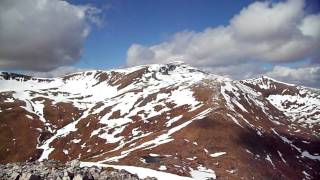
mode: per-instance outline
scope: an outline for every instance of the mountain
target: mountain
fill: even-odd
[[[288,84],[266,77],[237,81],[202,71],[181,62],[172,63],[147,65],[107,71],[87,71],[56,78],[40,78],[4,72],[0,76],[0,163],[53,159],[64,162],[77,159],[85,164],[98,165],[124,165],[147,168],[183,176],[193,177],[197,179],[213,178],[224,179],[320,179],[320,90]]]

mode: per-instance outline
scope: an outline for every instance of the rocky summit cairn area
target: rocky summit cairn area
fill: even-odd
[[[0,179],[3,180],[141,180],[136,174],[132,174],[124,170],[118,170],[110,167],[106,168],[96,167],[97,166],[89,167],[80,167],[80,161],[76,160],[71,161],[64,164],[58,161],[49,160],[49,161],[40,162],[36,161],[34,162],[12,163],[4,164],[0,165]],[[147,177],[143,180],[156,180],[156,178],[151,177]]]

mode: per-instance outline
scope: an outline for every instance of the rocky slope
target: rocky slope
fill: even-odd
[[[62,180],[79,180],[83,179],[90,180],[104,180],[108,179],[127,180],[139,180],[139,177],[124,170],[119,170],[111,168],[89,167],[80,167],[80,161],[74,160],[65,164],[50,160],[49,161],[39,162],[10,163],[5,165],[0,165],[0,178],[5,180],[9,179],[18,180],[42,180],[47,179]],[[156,178],[148,177],[143,180],[156,180]]]
[[[173,63],[148,65],[109,71],[88,71],[52,79],[38,78],[3,72],[0,76],[0,163],[53,159],[64,162],[77,159],[83,162],[94,162],[101,165],[106,164],[138,166],[204,180],[207,177],[223,179],[320,179],[320,90],[287,84],[265,77],[240,81],[235,81],[219,76],[210,74],[179,62]]]

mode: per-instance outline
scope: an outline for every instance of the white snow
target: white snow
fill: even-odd
[[[159,170],[163,171],[167,170],[166,166],[162,165],[159,167]]]
[[[114,143],[118,142],[124,138],[125,137],[120,136],[116,137],[116,135],[120,134],[125,128],[127,126],[121,126],[116,128],[111,132],[113,133],[109,133],[108,128],[98,128],[100,129],[95,130],[92,132],[90,137],[91,137],[98,134],[102,129],[104,129],[105,132],[101,134],[98,135],[98,137],[106,140],[108,144],[109,143]]]
[[[198,145],[198,143],[194,141],[192,144],[197,145]]]
[[[195,156],[191,158],[185,158],[192,161],[198,158]]]
[[[74,139],[70,141],[73,143],[78,143],[82,140],[80,139]]]
[[[273,167],[274,169],[275,167],[269,155],[267,155],[265,159],[270,162]]]
[[[305,150],[306,151],[303,151],[301,155],[303,156],[301,157],[305,157],[311,159],[320,161],[320,156],[316,155],[313,155],[309,153],[309,152]]]
[[[30,119],[32,119],[34,118],[30,115],[26,114],[26,117]]]
[[[32,103],[34,111],[39,117],[40,120],[45,123],[46,121],[43,116],[44,115],[43,112],[44,106],[43,102],[45,101],[34,101],[36,102]]]
[[[226,115],[231,118],[232,121],[239,126],[243,128],[243,127],[236,118],[231,115],[227,113]]]
[[[39,161],[43,161],[44,160],[49,158],[47,157],[51,154],[50,153],[54,151],[54,150],[55,149],[50,147],[50,143],[54,141],[56,138],[61,137],[67,136],[69,133],[77,130],[75,126],[80,121],[82,117],[86,117],[88,114],[88,110],[83,113],[83,114],[79,119],[67,125],[60,129],[51,137],[47,140],[40,146],[39,146],[36,148],[43,149],[43,152],[39,159]],[[81,139],[80,138],[80,142],[79,140],[75,140],[76,142],[79,141],[80,143]],[[90,108],[89,109],[90,111]]]
[[[310,180],[310,173],[309,175],[306,171],[302,171],[302,172],[308,180],[309,178]]]
[[[4,100],[4,102],[9,103],[16,101],[12,98],[8,98]]]
[[[45,149],[44,150],[41,155],[41,157],[37,160],[41,162],[42,161],[48,159],[48,157],[51,153],[52,152],[54,151],[54,148],[50,148],[48,147]]]
[[[150,177],[155,177],[159,180],[190,180],[193,178],[180,176],[177,175],[163,172],[145,168],[132,166],[113,165],[109,165],[105,164],[90,162],[81,162],[80,166],[83,167],[89,167],[93,166],[104,167],[111,167],[117,169],[123,169],[133,174],[137,174],[139,178],[145,178],[149,176]]]
[[[189,105],[192,107],[194,107],[200,103],[193,97],[193,92],[189,89],[184,89],[181,87],[179,87],[179,89],[173,91],[168,101],[170,102],[171,101],[177,105],[175,106]]]
[[[63,149],[63,153],[67,155],[68,153],[69,155],[69,151],[65,149]]]
[[[109,158],[102,162],[118,161],[120,159],[125,157],[130,153],[135,150],[143,148],[147,149],[151,149],[160,145],[163,144],[173,141],[174,139],[171,138],[171,135],[190,124],[191,123],[196,120],[202,119],[204,117],[209,113],[211,112],[211,109],[207,109],[198,114],[190,120],[183,123],[168,130],[167,133],[164,133],[154,139],[151,140],[143,143],[128,150],[122,151],[120,156],[116,156],[111,158]]]
[[[285,113],[286,116],[291,117],[290,120],[298,122],[298,123],[307,124],[307,126],[312,127],[314,123],[315,124],[316,124],[320,123],[320,96],[312,93],[308,91],[309,92],[302,95],[271,95],[267,98],[271,104],[272,104],[281,111]]]
[[[198,180],[206,180],[211,178],[216,179],[216,176],[214,171],[210,169],[208,169],[200,165],[200,166],[197,167],[197,169],[194,169],[190,168],[190,173],[193,179]]]
[[[279,151],[277,151],[281,159],[284,163],[287,163],[285,159],[283,157],[282,153]]]
[[[278,132],[276,131],[272,128],[271,129],[276,135],[280,137],[280,138],[283,142],[288,144],[292,147],[294,148],[301,153],[301,148],[300,148],[293,144],[293,141],[292,141],[285,137],[280,135],[281,134],[276,133]]]
[[[143,68],[148,70],[141,79],[135,80],[122,89],[119,85],[109,85],[111,71],[89,71],[73,74],[73,77],[66,80],[62,78],[42,79],[32,79],[27,81],[17,80],[0,80],[0,91],[13,91],[13,98],[8,98],[4,102],[12,102],[16,100],[23,100],[26,104],[24,108],[28,113],[26,117],[32,119],[38,117],[54,135],[36,148],[44,149],[39,161],[46,159],[55,150],[50,144],[58,138],[64,137],[77,130],[78,122],[91,115],[100,117],[99,126],[91,132],[91,136],[97,136],[106,140],[106,143],[120,143],[111,151],[122,150],[117,156],[105,157],[101,162],[116,161],[125,157],[131,152],[141,149],[152,149],[160,145],[173,141],[173,134],[186,127],[194,121],[204,118],[213,110],[208,108],[193,118],[187,119],[181,115],[175,117],[171,116],[166,103],[171,103],[175,104],[174,108],[185,106],[188,113],[204,106],[204,104],[196,99],[192,88],[195,84],[200,83],[207,78],[214,79],[222,84],[220,91],[226,102],[226,107],[233,111],[226,114],[233,122],[241,127],[247,123],[250,127],[254,127],[244,117],[243,113],[250,113],[250,108],[241,103],[240,98],[250,105],[256,104],[272,120],[272,116],[268,114],[269,109],[265,108],[265,102],[259,100],[261,94],[253,89],[236,81],[218,76],[208,75],[186,65],[179,63],[176,69],[168,72],[169,76],[159,72],[160,68],[167,66],[159,64],[135,67],[119,70],[112,70],[122,76]],[[268,97],[269,102],[288,116],[294,117],[295,121],[312,125],[320,122],[320,97],[301,88],[300,95],[293,96],[285,95],[286,89],[279,95],[272,95]],[[44,115],[44,101],[34,101],[35,96],[51,100],[53,105],[59,102],[69,102],[83,112],[82,116],[60,129],[55,129],[49,125]],[[153,123],[150,119],[157,119],[159,115],[167,117],[174,117],[165,119],[165,128],[159,136],[154,136],[154,132],[145,132],[138,126],[131,130],[132,136],[127,139],[127,137],[119,136],[129,124],[133,123],[133,116],[139,116],[143,123]],[[156,175],[163,179],[191,178],[177,176],[143,168],[126,166],[116,166],[125,168],[138,173],[143,177],[148,174]],[[208,177],[216,178],[214,171],[201,166],[196,169],[190,169],[193,178],[204,179]],[[305,151],[294,145],[292,141],[274,131],[283,141],[300,152],[302,157],[320,161],[320,156]],[[139,106],[143,100],[156,93],[156,97],[151,99],[146,106]],[[296,103],[303,106],[299,107],[291,106],[286,109],[283,103]],[[273,85],[268,82],[261,82],[261,88],[269,88]],[[217,152],[209,155],[213,157],[219,157],[226,154],[226,152]],[[107,80],[100,82],[97,76],[103,74],[108,76]],[[120,117],[110,118],[115,111],[120,111]],[[147,136],[153,137],[142,143],[138,141]],[[71,143],[80,143],[81,139],[72,139]],[[172,90],[168,92],[159,92],[162,88]],[[91,109],[98,103],[102,103],[101,107]],[[281,153],[277,151],[282,161],[286,162]],[[158,170],[164,170],[168,167],[163,165]],[[273,164],[268,154],[266,160]],[[69,154],[68,150],[63,149],[64,154]],[[109,107],[109,112],[101,113]],[[301,118],[309,115],[313,115],[306,119]],[[158,111],[154,110],[156,106],[160,107]],[[197,158],[190,156],[190,161]],[[258,128],[256,133],[262,134]],[[208,153],[208,149],[204,149],[204,153]],[[221,95],[218,93],[213,99]],[[197,141],[192,143],[197,146]],[[279,124],[276,120],[272,122]],[[96,156],[105,155],[101,153]],[[88,148],[87,152],[92,151]]]
[[[212,157],[218,157],[228,153],[225,152],[217,152],[209,155]]]
[[[177,116],[173,118],[166,122],[166,126],[169,127],[174,123],[179,120],[184,116],[180,115],[178,116]]]
[[[155,157],[159,157],[161,155],[157,154],[150,153],[149,156]]]

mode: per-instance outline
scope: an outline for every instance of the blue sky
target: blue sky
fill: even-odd
[[[236,79],[245,79],[266,75],[282,81],[315,87],[320,87],[320,34],[320,0],[225,0],[221,1],[207,0],[79,0],[11,0],[0,2],[0,70],[20,72],[38,76],[51,77],[88,69],[107,69],[154,63],[165,63],[172,60],[181,60],[193,66],[221,75]]]
[[[175,33],[185,30],[201,31],[208,27],[215,27],[228,24],[230,19],[236,14],[240,12],[243,8],[254,2],[253,0],[243,0],[239,1],[229,0],[220,1],[204,0],[190,0],[186,1],[178,0],[163,0],[159,1],[145,0],[132,1],[128,0],[95,0],[91,1],[85,0],[71,0],[70,3],[75,4],[90,4],[103,10],[103,20],[104,24],[100,27],[93,27],[91,32],[86,41],[83,56],[76,66],[86,68],[97,68],[104,69],[120,67],[126,65],[126,54],[128,49],[133,43],[137,43],[145,45],[150,45],[162,42]],[[316,0],[310,0],[306,3],[308,11],[315,12],[319,11],[319,3],[316,3]],[[301,63],[289,63],[288,66],[294,66]]]
[[[213,27],[227,24],[230,19],[244,7],[251,3],[253,0],[243,0],[239,1],[229,0],[222,1],[202,0],[203,1],[196,0],[184,1],[180,0],[176,1],[169,0],[153,1],[148,0],[128,1],[122,0],[106,1],[96,0],[89,3],[95,6],[104,8],[104,25],[101,27],[94,27],[86,40],[83,57],[76,65],[80,67],[101,68],[112,68],[126,65],[126,54],[129,47],[134,43],[149,45],[155,44],[164,41],[170,36],[179,31],[188,30],[201,31],[208,27]],[[76,4],[85,4],[89,1],[74,0],[69,2]]]

